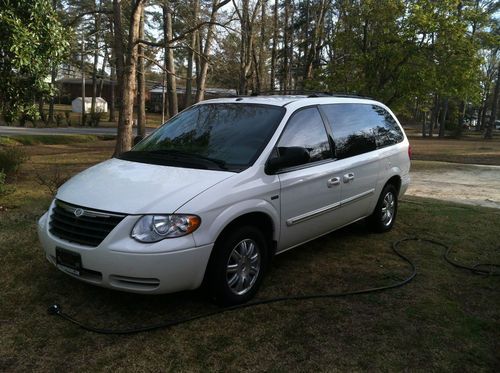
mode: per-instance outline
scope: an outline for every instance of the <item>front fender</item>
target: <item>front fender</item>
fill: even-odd
[[[250,199],[226,206],[222,211],[212,214],[212,219],[208,218],[212,223],[203,229],[194,232],[193,236],[197,246],[214,243],[224,229],[226,227],[234,220],[246,214],[253,213],[263,213],[269,216],[273,223],[273,239],[278,240],[280,235],[279,212],[275,206],[268,201],[260,199]]]

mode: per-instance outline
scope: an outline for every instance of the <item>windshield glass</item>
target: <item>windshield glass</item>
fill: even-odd
[[[252,165],[267,143],[284,115],[285,109],[281,107],[253,104],[229,103],[215,103],[198,105],[184,111],[167,122],[159,129],[139,143],[129,152],[123,153],[119,158],[138,162],[197,168],[230,170],[231,171],[240,171]]]

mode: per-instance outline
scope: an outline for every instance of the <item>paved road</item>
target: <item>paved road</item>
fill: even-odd
[[[73,134],[94,135],[105,135],[116,136],[117,132],[117,128],[91,127],[74,127],[52,128],[32,128],[18,127],[0,126],[0,135],[8,136],[9,135],[69,135]],[[154,129],[147,129],[147,134],[151,133]]]

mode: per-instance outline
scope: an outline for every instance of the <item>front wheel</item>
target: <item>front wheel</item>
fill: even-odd
[[[213,257],[210,262],[208,270],[209,274],[208,280],[211,293],[214,297],[217,303],[225,306],[243,303],[253,298],[259,287],[267,267],[268,257],[268,244],[262,232],[253,226],[238,228],[215,244]]]
[[[397,191],[395,187],[391,184],[387,184],[383,189],[373,213],[369,218],[369,222],[372,228],[377,232],[385,232],[390,230],[394,225],[397,213],[398,206]]]

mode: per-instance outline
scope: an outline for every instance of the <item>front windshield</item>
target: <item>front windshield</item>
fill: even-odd
[[[237,103],[214,103],[193,106],[168,121],[159,129],[139,143],[129,152],[122,154],[120,158],[133,161],[186,167],[240,171],[252,165],[267,143],[284,115],[285,109],[277,106]]]

